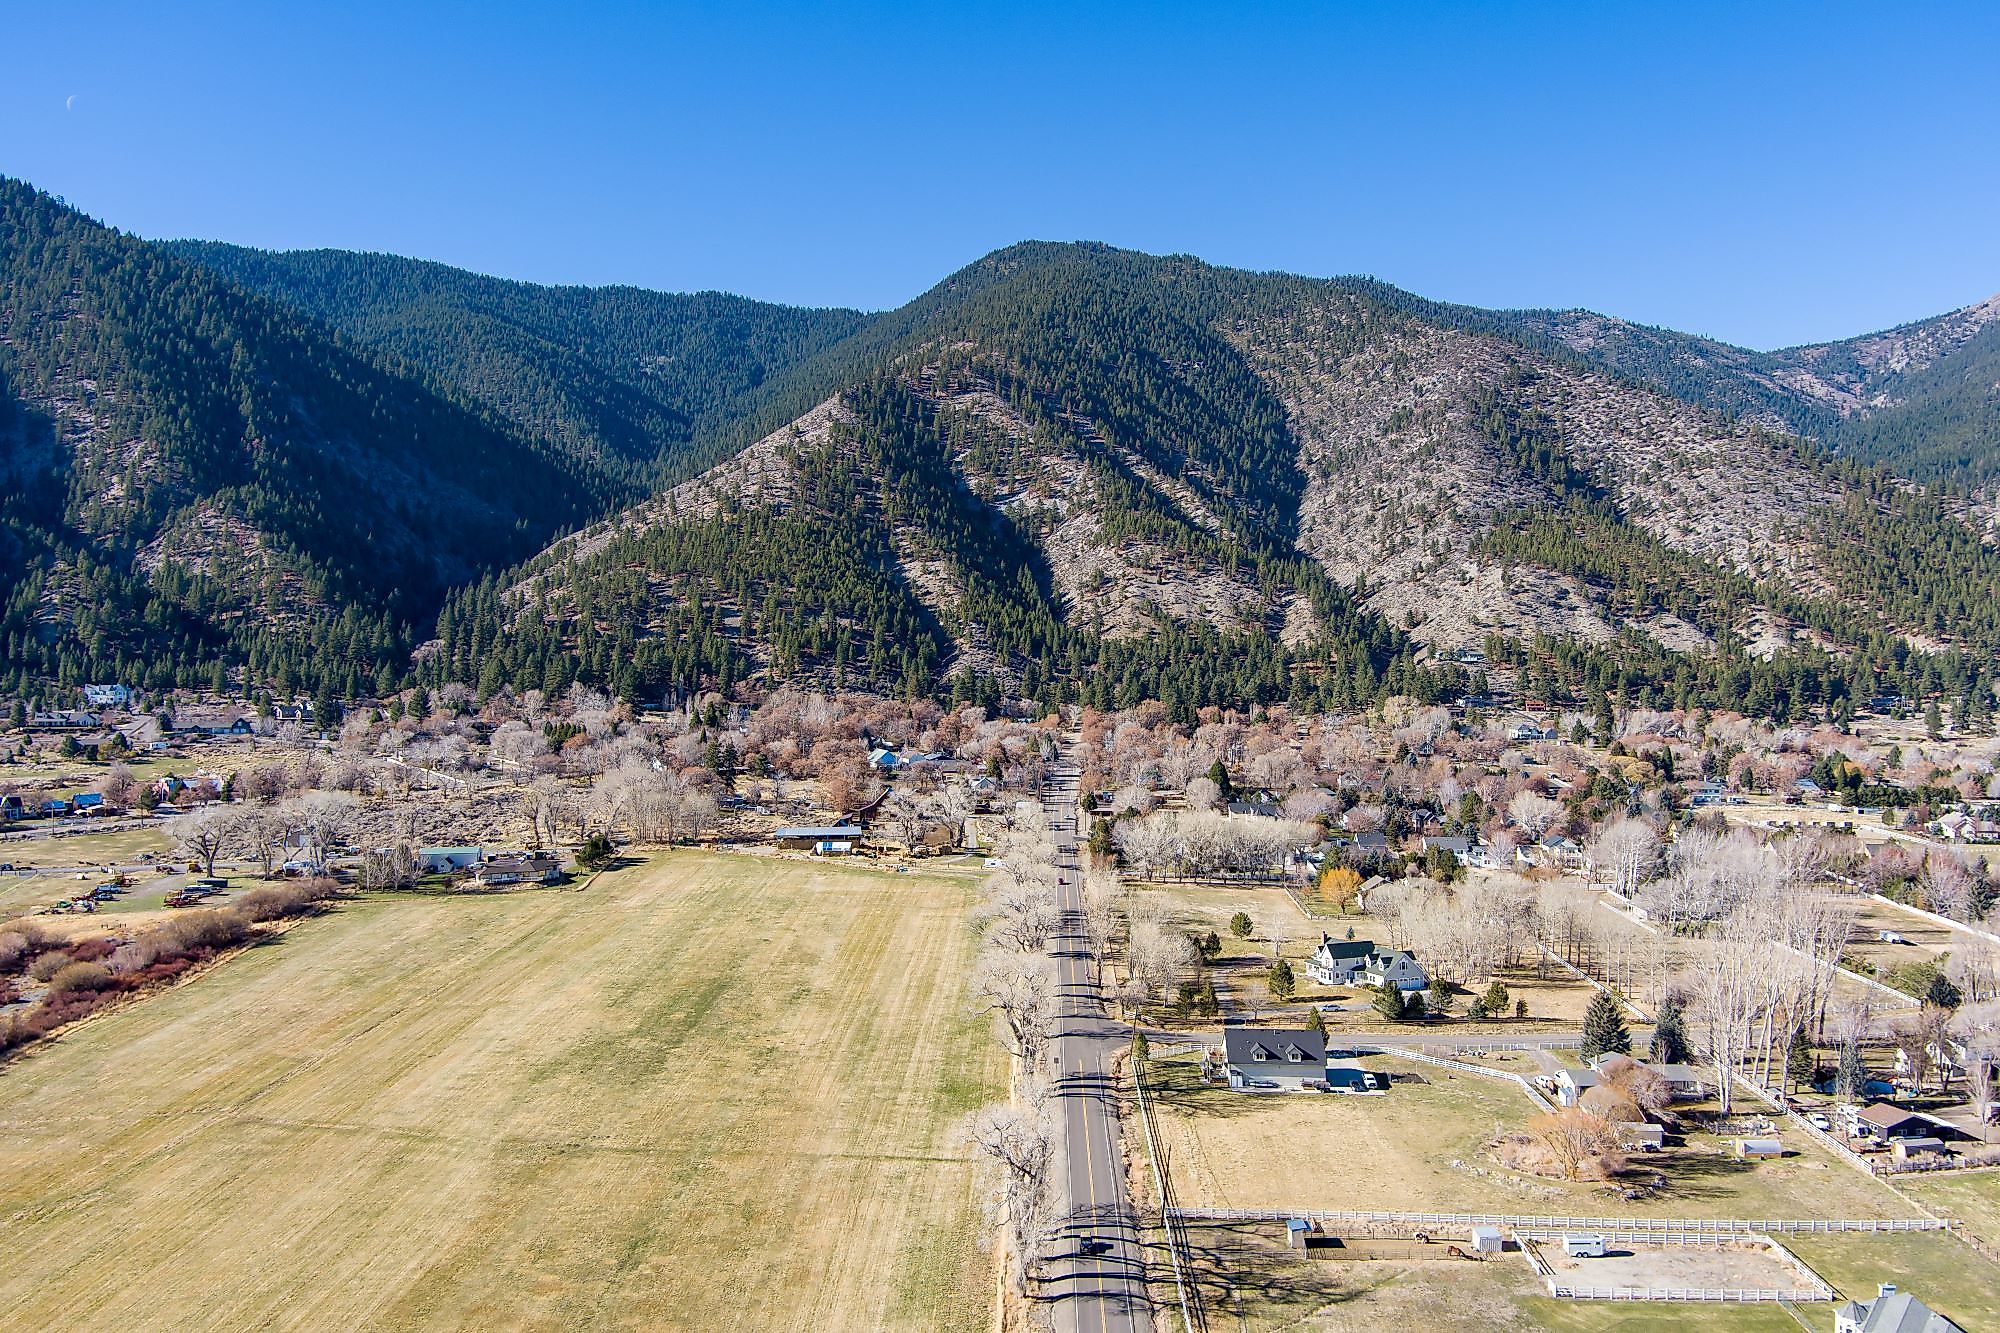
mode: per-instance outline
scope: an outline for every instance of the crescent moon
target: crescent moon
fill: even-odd
[[[77,95],[71,94],[65,98],[65,109],[69,110],[73,109],[74,104],[77,99]]]

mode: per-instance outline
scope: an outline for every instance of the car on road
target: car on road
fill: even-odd
[[[1079,1245],[1079,1257],[1093,1257],[1108,1253],[1113,1247],[1112,1242],[1101,1239],[1086,1239]]]

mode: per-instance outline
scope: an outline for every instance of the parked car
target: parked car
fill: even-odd
[[[1829,1118],[1822,1113],[1815,1112],[1809,1114],[1805,1117],[1808,1123],[1815,1128],[1824,1132],[1831,1132],[1832,1124]]]
[[[1890,930],[1880,930],[1878,934],[1878,941],[1887,944],[1906,944],[1910,942],[1898,933]]]

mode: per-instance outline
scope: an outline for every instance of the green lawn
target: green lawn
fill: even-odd
[[[2000,1329],[2000,1270],[1959,1239],[1938,1233],[1907,1233],[1898,1235],[1830,1237],[1784,1237],[1784,1243],[1847,1298],[1872,1298],[1883,1281],[1895,1282],[1968,1330]]]
[[[1899,1177],[1896,1182],[1899,1189],[1939,1213],[1960,1220],[1970,1233],[1990,1246],[2000,1249],[2000,1169],[1964,1172],[1916,1174]]]

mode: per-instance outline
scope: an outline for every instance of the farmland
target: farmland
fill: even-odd
[[[0,1239],[11,1259],[0,1279],[0,1304],[23,1323],[385,1327],[985,1327],[994,1274],[976,1236],[977,1198],[953,1125],[1004,1085],[1004,1060],[965,1004],[968,880],[683,853],[608,872],[579,891],[354,901],[183,986],[87,1024],[0,1070]]]
[[[1745,1164],[1732,1157],[1727,1140],[1691,1132],[1686,1148],[1657,1161],[1667,1183],[1658,1192],[1634,1201],[1600,1185],[1541,1178],[1506,1169],[1485,1152],[1489,1142],[1527,1122],[1535,1108],[1519,1090],[1502,1082],[1384,1058],[1365,1061],[1369,1067],[1397,1072],[1398,1080],[1386,1096],[1255,1096],[1198,1084],[1191,1056],[1152,1061],[1161,1134],[1184,1203],[1246,1208],[1361,1209],[1694,1217],[1906,1217],[1914,1211],[1905,1201],[1793,1136],[1787,1144],[1799,1152],[1783,1161]],[[1357,1191],[1349,1170],[1300,1168],[1300,1164],[1364,1160],[1383,1189]]]

